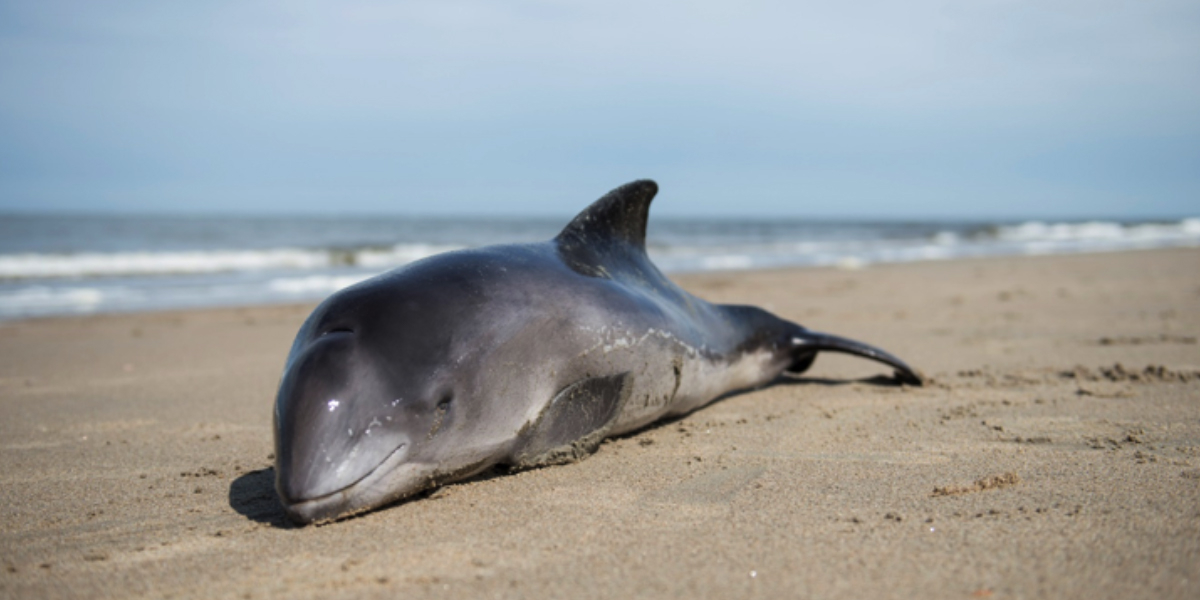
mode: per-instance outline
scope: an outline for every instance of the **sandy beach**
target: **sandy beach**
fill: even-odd
[[[1003,258],[870,266],[859,270],[809,269],[676,276],[683,287],[711,301],[757,304],[804,325],[880,345],[922,370],[931,380],[924,388],[896,386],[880,366],[860,359],[823,355],[804,378],[724,399],[690,415],[604,444],[596,454],[576,464],[475,479],[352,520],[300,529],[287,524],[273,491],[271,409],[285,354],[310,306],[276,306],[0,322],[0,598],[630,598],[1198,598],[1200,588],[1200,249],[1105,254]]]

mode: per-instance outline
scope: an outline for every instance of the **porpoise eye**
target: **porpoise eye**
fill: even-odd
[[[441,413],[447,412],[449,408],[452,401],[452,394],[446,393],[442,398],[437,404],[437,411]]]

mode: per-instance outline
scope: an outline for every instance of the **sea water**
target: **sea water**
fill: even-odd
[[[70,314],[315,301],[353,283],[436,253],[491,244],[542,241],[556,236],[566,219],[386,217],[223,217],[41,215],[0,215],[0,319]],[[654,262],[667,273],[786,267],[834,266],[853,269],[876,263],[1025,254],[1072,253],[1200,245],[1200,217],[1172,221],[988,222],[819,221],[799,219],[655,218],[650,221],[647,247]]]

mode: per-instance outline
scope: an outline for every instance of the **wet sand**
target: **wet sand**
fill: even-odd
[[[450,485],[427,496],[328,526],[290,528],[274,497],[271,467],[271,402],[290,340],[311,306],[283,306],[0,322],[0,598],[322,598],[351,597],[566,598],[917,597],[940,598],[1198,598],[1200,589],[1200,249],[1074,256],[1030,257],[876,266],[856,271],[798,270],[708,274],[675,278],[686,288],[709,300],[758,304],[805,325],[878,344],[923,370],[933,380],[926,388],[896,387],[873,362],[822,355],[805,378],[725,399],[687,417],[608,442],[582,462]]]

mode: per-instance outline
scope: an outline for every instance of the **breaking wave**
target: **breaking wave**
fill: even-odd
[[[452,235],[434,226],[426,228],[440,237],[438,243],[350,244],[320,248],[273,247],[261,248],[153,249],[155,245],[138,239],[128,244],[134,251],[12,251],[33,246],[9,243],[0,254],[0,319],[36,316],[318,300],[338,290],[385,271],[439,253],[497,241],[532,241],[545,232],[528,232],[530,239],[493,239],[505,231],[500,225],[484,225]],[[880,223],[760,222],[721,220],[652,223],[649,251],[654,262],[666,273],[808,266],[828,266],[847,269],[863,268],[869,264],[1008,255],[1070,253],[1189,246],[1200,246],[1200,217],[1171,222],[1120,223],[1116,221],[992,223]],[[263,243],[244,234],[228,245]],[[295,239],[310,231],[279,233],[274,239]]]
[[[389,248],[321,249],[282,248],[259,250],[228,250],[149,252],[117,252],[109,253],[87,252],[66,254],[30,253],[0,255],[0,279],[22,279],[204,274],[244,271],[287,270],[310,270],[343,267],[382,269],[398,266],[438,253],[458,249],[463,246],[420,244],[400,244]]]

